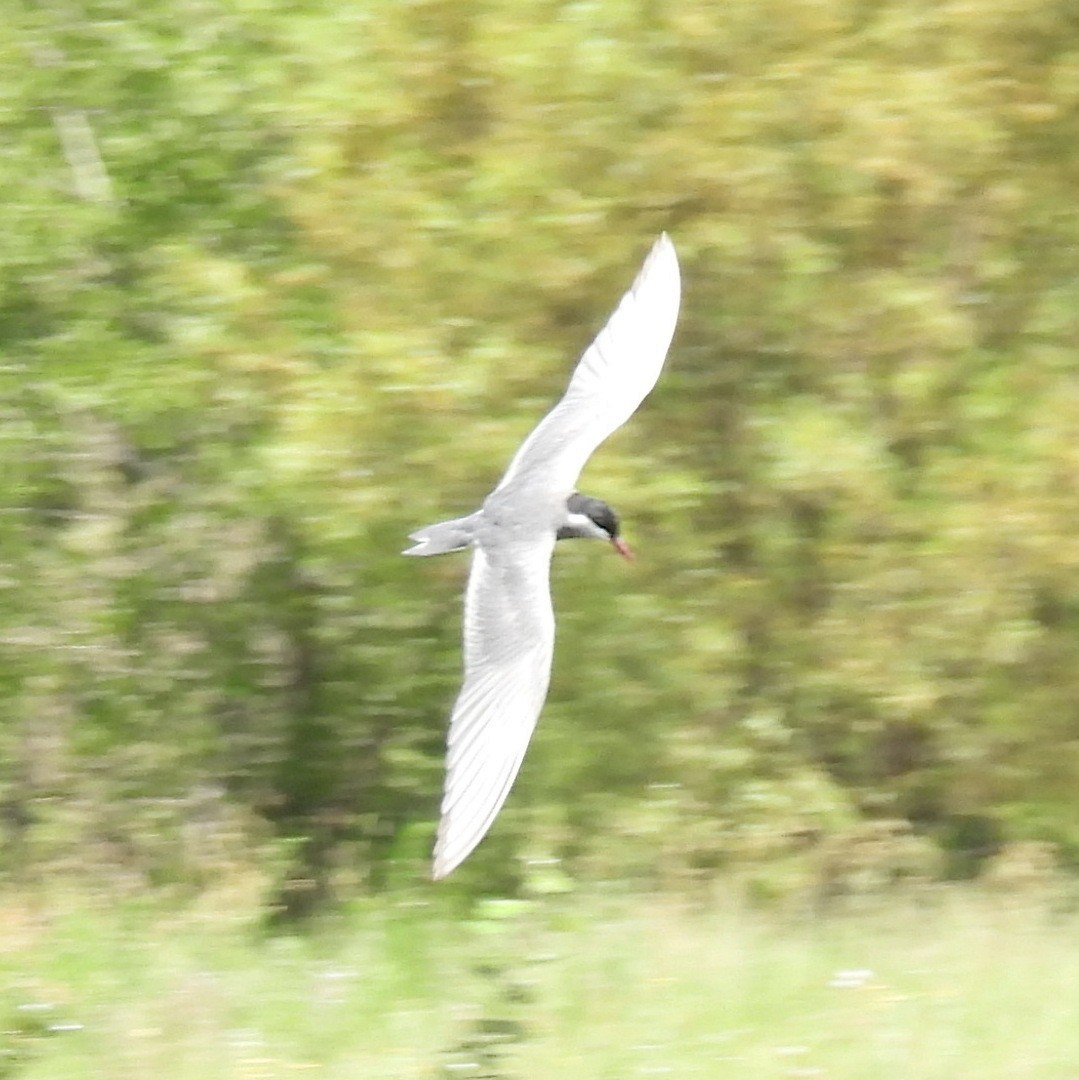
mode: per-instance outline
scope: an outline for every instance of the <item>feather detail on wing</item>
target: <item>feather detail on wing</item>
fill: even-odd
[[[499,484],[500,489],[513,485],[524,488],[536,484],[546,490],[571,491],[593,451],[634,413],[659,378],[674,331],[680,303],[680,275],[675,248],[665,233],[657,240],[632,286],[577,365],[564,396],[524,441]]]
[[[450,720],[445,790],[434,856],[433,878],[444,878],[468,856],[491,826],[516,777],[547,694],[554,641],[554,624],[549,585],[549,568],[554,536],[489,552],[479,545],[475,548],[465,602],[464,629],[465,679]]]

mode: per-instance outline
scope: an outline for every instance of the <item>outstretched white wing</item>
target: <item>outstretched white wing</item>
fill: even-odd
[[[486,834],[507,796],[517,774],[547,694],[552,660],[554,621],[548,580],[554,536],[504,545],[493,551],[476,546],[465,599],[464,628],[465,679],[450,720],[446,782],[434,855],[433,878],[443,878],[460,864]]]
[[[680,274],[675,250],[667,234],[662,234],[651,250],[631,288],[579,362],[562,399],[535,428],[520,447],[499,484],[499,489],[537,486],[547,491],[569,492],[575,487],[579,474],[595,449],[633,414],[659,378],[675,328],[680,302]]]

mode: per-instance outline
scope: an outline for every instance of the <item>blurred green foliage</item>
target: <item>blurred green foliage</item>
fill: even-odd
[[[671,231],[682,257],[686,299],[667,373],[639,416],[598,454],[581,485],[616,504],[643,559],[629,572],[597,545],[566,545],[553,571],[560,636],[550,701],[514,797],[461,878],[477,887],[511,887],[523,871],[512,855],[559,856],[579,872],[665,878],[863,840],[862,818],[908,822],[967,874],[1009,838],[1044,841],[1079,856],[1079,14],[1061,0],[732,0],[724,5],[524,0],[89,0],[11,5],[0,50],[0,193],[5,209],[0,261],[0,794],[7,870],[100,865],[152,883],[192,885],[283,840],[282,911],[302,911],[335,889],[378,886],[421,875],[437,808],[444,722],[459,680],[459,605],[465,558],[417,564],[397,557],[409,529],[473,508],[548,404],[661,228]]]

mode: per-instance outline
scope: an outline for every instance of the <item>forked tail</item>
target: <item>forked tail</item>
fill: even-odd
[[[471,545],[474,537],[476,513],[467,516],[433,524],[410,534],[410,539],[416,541],[415,545],[403,551],[402,554],[412,556],[424,556],[437,555],[463,549]]]

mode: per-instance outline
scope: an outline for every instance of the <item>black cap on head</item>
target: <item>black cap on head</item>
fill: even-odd
[[[620,528],[620,520],[614,509],[600,499],[574,492],[567,501],[567,508],[569,512],[583,514],[590,519],[613,539],[619,536]]]

